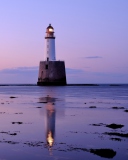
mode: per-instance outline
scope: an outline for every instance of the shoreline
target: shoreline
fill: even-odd
[[[109,84],[68,84],[64,86],[113,86],[111,87],[115,86],[113,87],[124,86],[128,86],[128,84],[113,84],[109,83],[111,84],[107,83]],[[0,86],[39,86],[36,84],[0,84]],[[56,85],[43,85],[46,86],[58,86]],[[60,86],[62,85],[57,85]]]

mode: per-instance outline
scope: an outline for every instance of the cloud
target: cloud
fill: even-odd
[[[103,57],[100,56],[91,56],[87,57],[84,58],[88,59],[98,59]]]

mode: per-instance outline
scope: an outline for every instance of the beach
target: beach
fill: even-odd
[[[12,160],[16,159],[21,160],[38,160],[74,160],[83,159],[98,160],[106,159],[121,160],[119,159],[128,160],[128,94],[128,85],[109,85],[86,86],[35,86],[37,85],[19,86],[12,85],[6,86],[0,86],[0,160]]]

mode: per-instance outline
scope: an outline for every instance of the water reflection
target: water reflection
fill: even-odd
[[[55,117],[56,113],[55,108],[53,104],[53,102],[48,102],[46,106],[46,140],[49,147],[52,147],[54,142],[55,132]]]
[[[50,148],[52,147],[54,143],[55,133],[55,119],[56,115],[55,104],[56,98],[53,98],[49,96],[45,97],[40,98],[40,102],[44,102],[46,103],[45,108],[45,123],[46,137],[46,141],[48,145]]]
[[[46,142],[50,150],[51,150],[52,146],[54,145],[55,139],[55,129],[56,119],[59,119],[60,122],[64,117],[65,116],[64,113],[64,103],[63,103],[64,101],[57,98],[50,97],[49,95],[46,97],[41,97],[39,100],[41,104],[42,102],[43,106],[45,102],[46,103],[45,106],[41,109],[40,110],[40,114],[45,117],[45,136]],[[59,107],[61,106],[63,105],[63,107]],[[44,109],[46,110],[41,110]],[[44,114],[45,112],[45,116]]]

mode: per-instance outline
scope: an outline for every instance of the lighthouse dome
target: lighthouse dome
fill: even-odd
[[[46,32],[54,32],[54,29],[51,25],[50,23],[49,25],[46,30],[48,31]]]

